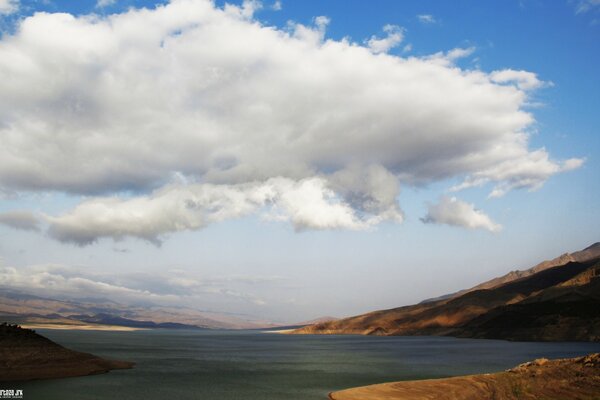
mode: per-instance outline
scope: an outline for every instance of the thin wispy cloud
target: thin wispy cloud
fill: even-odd
[[[600,0],[579,0],[576,4],[575,10],[576,14],[580,14],[589,12],[590,11],[600,9]]]
[[[421,14],[416,16],[419,21],[420,22],[424,24],[433,24],[437,23],[437,21],[435,17],[433,15],[429,14]]]
[[[116,4],[117,0],[98,0],[96,4],[96,8],[102,8],[112,6],[112,5]]]
[[[281,282],[282,277],[240,276],[228,276],[208,278],[200,278],[192,276],[181,271],[177,273],[143,273],[103,274],[88,272],[84,269],[63,265],[33,265],[18,268],[0,265],[0,287],[16,289],[30,293],[62,299],[82,299],[91,297],[124,304],[169,305],[202,305],[202,301],[225,302],[230,301],[255,305],[266,305],[266,301],[259,296],[243,289],[254,286],[259,288]]]

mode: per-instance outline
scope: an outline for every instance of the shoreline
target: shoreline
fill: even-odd
[[[74,324],[62,324],[40,323],[24,323],[19,326],[28,329],[39,329],[62,330],[72,330],[95,331],[122,331],[127,332],[132,331],[149,330],[149,328],[142,328],[122,326],[113,325],[109,325],[81,324],[82,325]]]
[[[265,333],[282,334],[288,334],[296,329],[294,328],[295,329],[290,329],[272,330],[265,330],[261,331],[261,333]]]
[[[549,360],[544,358],[521,364],[511,369],[502,372],[460,376],[448,378],[392,382],[365,386],[331,392],[327,395],[330,400],[425,400],[435,398],[441,398],[451,400],[473,399],[490,400],[500,398],[508,400],[519,399],[549,398],[592,400],[600,398],[600,352],[586,356],[567,359]]]
[[[0,382],[9,382],[65,378],[101,374],[117,369],[130,369],[135,366],[135,362],[107,359],[88,353],[72,350],[61,345],[29,329],[16,325],[4,323],[0,325]]]

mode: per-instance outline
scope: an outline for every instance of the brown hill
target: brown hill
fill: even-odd
[[[502,399],[507,400],[561,399],[594,400],[600,398],[600,354],[592,354],[587,356],[570,359],[554,360],[541,359],[526,363],[504,372],[451,378],[388,383],[349,389],[329,394],[330,400],[417,400],[436,399],[459,400],[471,399],[484,400]]]
[[[533,340],[600,340],[600,286],[597,278],[600,267],[599,258],[582,262],[571,262],[550,268],[542,268],[536,273],[492,288],[469,291],[461,296],[426,303],[375,312],[330,322],[317,324],[298,329],[292,332],[298,334],[363,334],[386,335],[451,335],[467,337],[484,337],[504,339]]]
[[[104,359],[91,354],[78,352],[67,349],[38,334],[31,330],[4,323],[0,325],[0,381],[14,381],[70,377],[105,373],[111,370],[132,368],[135,363],[129,362]]]

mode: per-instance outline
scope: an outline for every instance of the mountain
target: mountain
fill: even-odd
[[[512,271],[500,277],[497,277],[477,285],[471,288],[429,299],[423,300],[422,303],[432,302],[456,297],[472,291],[484,289],[491,289],[500,285],[511,282],[515,280],[527,277],[546,269],[558,266],[563,265],[569,262],[583,262],[600,257],[600,242],[597,242],[582,250],[572,253],[565,253],[551,260],[544,261],[526,270],[518,270]]]
[[[330,322],[316,324],[298,329],[292,332],[298,334],[356,334],[379,335],[445,335],[517,340],[569,340],[600,341],[600,256],[593,258],[599,246],[595,244],[589,248],[564,258],[565,264],[549,267],[554,260],[546,264],[539,264],[520,278],[506,279],[505,283],[495,284],[488,288],[470,290],[461,295],[425,303],[387,310],[383,310]],[[506,276],[494,281],[500,282]]]
[[[269,322],[243,319],[232,315],[201,311],[195,309],[158,306],[133,306],[125,305],[103,299],[76,299],[62,300],[42,297],[7,289],[0,289],[0,320],[23,324],[30,323],[44,323],[70,325],[78,325],[82,323],[113,325],[141,328],[199,328],[222,329],[251,329],[272,326]]]
[[[109,360],[98,357],[91,354],[78,352],[67,349],[38,334],[31,330],[8,324],[0,324],[0,381],[14,381],[70,377],[104,373],[114,369],[126,369],[135,366],[132,362]]]

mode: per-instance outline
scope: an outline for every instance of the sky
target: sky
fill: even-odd
[[[600,4],[597,0],[521,1],[242,1],[174,0],[161,2],[128,0],[70,1],[0,0],[0,286],[61,298],[98,297],[128,304],[178,305],[288,323],[328,315],[339,317],[409,304],[471,286],[514,269],[525,269],[543,260],[581,249],[599,240],[600,79]]]

